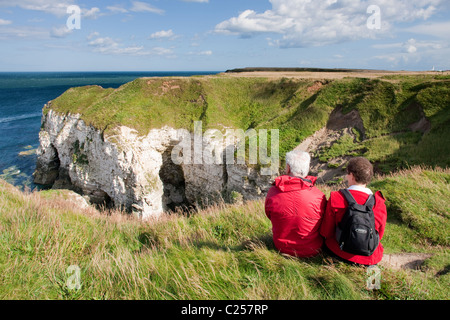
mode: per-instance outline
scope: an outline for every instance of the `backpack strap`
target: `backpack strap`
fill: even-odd
[[[367,199],[365,204],[363,205],[367,206],[372,209],[374,207],[375,203],[375,197],[373,195],[369,195],[368,199]]]
[[[371,209],[374,207],[375,203],[375,199],[373,195],[369,195],[369,196],[364,205],[362,205],[358,204],[354,198],[351,193],[348,189],[340,189],[340,192],[343,194],[349,205],[349,206],[353,206],[356,208],[360,207],[358,208],[368,207]]]
[[[356,204],[357,204],[357,203],[352,195],[348,189],[342,189],[339,191],[343,194],[349,205]]]

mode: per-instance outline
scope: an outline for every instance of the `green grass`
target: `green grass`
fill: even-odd
[[[100,213],[92,209],[82,212],[57,192],[26,194],[0,180],[0,299],[245,299],[318,299],[322,300],[373,299],[448,299],[450,277],[448,270],[450,253],[448,240],[449,228],[450,170],[439,170],[416,168],[376,179],[369,187],[381,190],[387,199],[388,222],[382,243],[387,253],[413,252],[425,252],[433,254],[419,270],[399,271],[382,268],[381,290],[366,290],[366,269],[337,261],[323,254],[314,258],[301,260],[279,254],[273,246],[270,221],[264,215],[264,200],[250,201],[240,205],[220,204],[192,213],[189,217],[179,214],[165,215],[157,221],[143,222],[118,212]],[[81,290],[70,290],[67,286],[69,275],[66,268],[76,264],[81,270]],[[329,196],[332,187],[318,186]]]
[[[363,121],[365,132],[365,139],[361,139],[361,133],[355,132],[357,139],[353,144],[349,137],[343,138],[319,154],[321,161],[325,162],[337,157],[348,154],[352,155],[361,154],[376,164],[379,171],[386,173],[411,166],[424,164],[433,166],[448,167],[450,163],[450,84],[447,80],[442,81],[433,77],[393,77],[387,79],[397,79],[394,83],[381,80],[355,79],[348,79],[342,82],[335,82],[328,87],[323,94],[324,102],[334,107],[342,106],[344,113],[357,109]],[[424,132],[411,132],[410,125],[420,120],[423,115],[430,121],[431,129]]]
[[[372,183],[372,188],[384,190],[388,198],[387,204],[390,209],[391,216],[416,231],[416,241],[425,241],[434,245],[450,246],[450,225],[448,222],[450,218],[450,171],[436,171],[424,170],[417,168],[410,171],[397,173],[382,180]]]
[[[322,159],[327,161],[345,154],[361,153],[375,162],[380,171],[386,173],[413,165],[427,165],[445,167],[450,166],[450,82],[447,77],[433,76],[387,76],[379,79],[351,78],[322,81],[323,86],[317,90],[309,90],[315,82],[307,79],[287,79],[269,80],[264,78],[226,77],[216,77],[164,78],[149,78],[137,79],[116,89],[103,89],[98,86],[79,87],[70,89],[51,103],[50,108],[61,113],[80,113],[83,120],[102,130],[106,135],[111,134],[119,124],[134,128],[143,136],[153,128],[159,128],[165,125],[193,130],[194,121],[202,121],[203,130],[215,128],[225,132],[226,128],[251,129],[279,129],[281,169],[284,167],[284,155],[313,133],[326,125],[330,113],[337,107],[341,107],[344,113],[357,109],[363,122],[365,132],[355,132],[357,139],[353,144],[349,141],[340,141],[322,154]],[[431,123],[431,130],[425,133],[412,133],[409,126],[420,119],[424,114]]]
[[[334,143],[330,148],[326,148],[320,151],[319,152],[319,160],[323,162],[327,162],[331,159],[344,156],[358,156],[362,154],[361,149],[365,147],[354,143],[354,138],[347,134],[344,134],[341,138]]]

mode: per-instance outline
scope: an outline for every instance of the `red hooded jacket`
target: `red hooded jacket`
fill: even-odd
[[[380,262],[383,256],[383,247],[381,241],[371,256],[364,256],[351,254],[341,250],[336,239],[336,226],[342,219],[348,205],[347,201],[340,191],[336,192],[331,192],[326,211],[320,230],[321,235],[326,238],[325,243],[328,248],[336,255],[346,260],[356,263],[366,265],[374,265]],[[375,204],[373,209],[375,220],[375,229],[379,232],[380,242],[384,233],[387,217],[387,212],[384,198],[380,191],[378,191],[374,194],[375,200]],[[368,198],[368,194],[364,192],[356,190],[350,190],[351,193],[355,200],[359,204],[364,204]]]
[[[326,196],[318,189],[314,185],[316,177],[308,176],[304,179],[284,175],[277,178],[268,192],[265,203],[265,211],[272,224],[273,238],[275,246],[280,252],[299,257],[311,257],[317,255],[320,251],[323,241],[319,233],[320,226],[326,207]]]

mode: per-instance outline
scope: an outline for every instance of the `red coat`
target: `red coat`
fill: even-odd
[[[336,235],[335,232],[337,224],[341,221],[348,205],[347,201],[341,193],[338,191],[336,192],[331,192],[326,211],[320,230],[321,235],[326,238],[325,243],[328,248],[336,255],[344,259],[355,263],[367,265],[373,265],[379,263],[383,256],[383,245],[380,243],[371,256],[361,256],[348,253],[341,250],[336,239]],[[375,193],[375,205],[373,209],[375,220],[375,229],[378,231],[381,242],[384,232],[387,218],[387,213],[385,204],[385,200],[382,194],[379,191]],[[351,190],[351,193],[358,204],[364,204],[368,197],[368,194],[361,191]]]
[[[317,178],[309,176],[307,177],[311,182],[304,181],[299,178],[284,175],[277,178],[268,192],[265,203],[265,211],[272,224],[273,238],[275,246],[280,252],[299,257],[312,257],[319,253],[323,242],[323,240],[319,233],[320,226],[326,207],[326,198],[324,194],[313,185]]]

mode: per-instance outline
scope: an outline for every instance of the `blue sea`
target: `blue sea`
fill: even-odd
[[[90,85],[99,85],[105,88],[116,88],[139,77],[183,76],[216,74],[220,71],[209,72],[0,72],[0,178],[22,189],[26,187],[32,190],[40,187],[33,184],[32,174],[35,170],[36,160],[35,150],[39,147],[39,133],[41,124],[42,108],[49,101],[54,99],[72,87]]]

